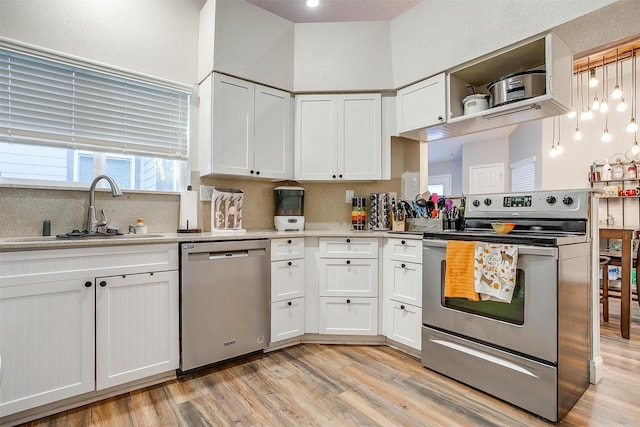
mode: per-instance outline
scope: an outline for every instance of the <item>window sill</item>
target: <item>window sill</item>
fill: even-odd
[[[6,178],[0,178],[0,188],[11,188],[35,190],[77,191],[85,192],[89,191],[90,183],[65,182],[57,185],[49,181],[27,180],[10,179]],[[141,194],[164,195],[179,195],[179,192],[163,191],[138,190],[132,189],[122,189],[123,193],[128,194]],[[102,188],[98,187],[98,191],[102,190],[109,191],[107,187]]]

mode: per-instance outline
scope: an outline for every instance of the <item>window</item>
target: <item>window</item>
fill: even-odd
[[[433,194],[438,194],[439,196],[446,195],[451,195],[451,175],[436,175],[428,177],[428,191]]]
[[[118,71],[106,69],[44,53],[35,53],[17,46],[2,44],[0,48],[0,179],[24,182],[90,183],[96,175],[106,174],[112,177],[122,189],[178,191],[186,185],[188,175],[189,117],[190,91]]]
[[[511,164],[511,191],[531,191],[535,190],[535,156],[530,158]]]

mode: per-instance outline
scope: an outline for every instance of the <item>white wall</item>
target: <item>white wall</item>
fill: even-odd
[[[160,1],[156,0],[92,0],[0,0],[0,36],[97,62],[187,84],[196,84],[199,11],[205,0]]]
[[[481,1],[467,0],[424,0],[413,8],[391,21],[391,40],[394,86],[398,88],[430,76],[521,40],[546,31],[556,26],[614,2],[616,0],[485,0]]]
[[[279,88],[288,91],[292,91],[294,84],[294,24],[243,0],[216,0],[215,49],[214,70]]]
[[[469,194],[469,168],[472,166],[504,163],[504,188],[509,189],[509,137],[503,137],[488,140],[480,140],[473,142],[468,142],[463,145],[462,163],[462,193]]]
[[[540,189],[542,185],[542,161],[541,159],[543,151],[542,142],[543,141],[542,134],[543,123],[540,119],[535,121],[523,123],[517,126],[509,136],[509,164],[513,164],[517,162],[532,158],[536,158],[535,167],[535,178],[536,176],[535,188]],[[511,186],[506,186],[507,190],[510,191]]]
[[[389,22],[341,22],[337,23],[323,23],[295,24],[295,66],[294,73],[295,79],[294,88],[296,92],[310,91],[377,90],[394,88],[393,84],[391,46],[390,41]]]
[[[429,176],[451,175],[451,195],[458,195],[463,193],[463,185],[462,160],[458,161],[433,163],[429,164]]]

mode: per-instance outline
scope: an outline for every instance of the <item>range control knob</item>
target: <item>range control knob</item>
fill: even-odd
[[[563,198],[563,203],[568,206],[574,203],[574,199],[570,196],[567,196]]]
[[[480,205],[480,201],[476,199],[475,201],[474,199],[472,203],[474,207],[479,207]]]
[[[555,196],[549,195],[551,196],[547,196],[546,201],[547,203],[551,204],[555,204],[557,200]]]
[[[485,198],[484,201],[484,203],[486,206],[490,206],[492,202],[493,201],[489,198]]]

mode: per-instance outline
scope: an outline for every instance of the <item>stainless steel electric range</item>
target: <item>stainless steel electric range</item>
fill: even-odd
[[[531,192],[471,195],[466,197],[464,231],[424,232],[423,249],[423,302],[422,361],[423,365],[552,421],[561,420],[589,386],[590,281],[591,261],[590,202],[591,193],[587,190]],[[511,302],[487,300],[471,301],[466,298],[445,297],[446,259],[449,242],[458,240],[504,244],[517,249],[517,266],[514,274],[515,282]],[[501,235],[492,230],[491,222],[512,222],[517,225],[509,234]]]

